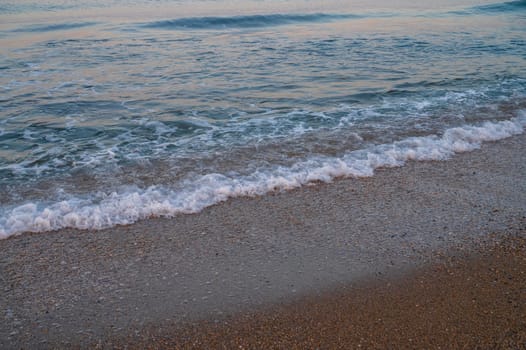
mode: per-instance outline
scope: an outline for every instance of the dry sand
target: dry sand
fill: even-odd
[[[98,232],[67,230],[50,233],[23,235],[0,241],[0,279],[3,291],[0,297],[0,349],[90,347],[97,344],[110,348],[116,345],[142,347],[147,344],[155,347],[200,339],[215,344],[231,344],[240,338],[243,344],[256,344],[261,339],[261,346],[282,348],[311,346],[352,348],[376,338],[372,329],[379,334],[379,346],[395,345],[414,347],[453,347],[500,344],[511,347],[524,344],[524,246],[522,242],[526,226],[526,136],[517,136],[497,143],[485,144],[481,150],[459,155],[446,162],[413,162],[402,168],[381,170],[373,178],[344,180],[256,198],[235,199],[207,209],[196,215],[183,215],[170,219],[154,219]],[[484,295],[483,302],[472,308],[463,308],[471,295]],[[427,316],[419,317],[415,306],[433,304]],[[483,259],[464,258],[451,265],[448,258],[482,254]],[[452,281],[443,271],[435,275],[436,268],[458,271]],[[504,282],[509,273],[510,283],[487,284],[495,276]],[[343,317],[356,308],[360,310],[355,318]],[[506,308],[503,297],[507,295],[514,309]],[[502,251],[493,247],[501,240],[506,243]],[[436,326],[430,323],[434,310],[438,314]],[[348,332],[350,324],[363,331]],[[417,287],[420,280],[424,281],[424,293]],[[498,269],[498,273],[486,273],[489,268]],[[510,262],[519,261],[519,271]]]
[[[398,279],[377,280],[367,284],[272,307],[262,312],[243,313],[217,323],[208,321],[199,322],[180,329],[175,325],[164,324],[163,328],[153,327],[146,329],[138,336],[116,339],[107,339],[103,346],[120,348],[235,349],[351,349],[355,348],[376,349],[394,348],[399,349],[526,349],[526,232],[499,241],[487,242],[465,254],[452,256]]]

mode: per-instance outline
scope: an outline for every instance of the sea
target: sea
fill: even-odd
[[[346,178],[371,177],[378,168],[403,166],[409,161],[443,160],[479,148],[481,144],[523,133],[526,126],[526,1],[466,0],[359,0],[339,1],[291,0],[0,0],[0,239],[28,232],[47,232],[62,229],[98,230],[156,217],[172,217],[196,212],[234,197],[262,195]]]

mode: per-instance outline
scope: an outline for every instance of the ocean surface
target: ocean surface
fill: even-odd
[[[409,160],[445,160],[457,153],[474,150],[484,143],[523,133],[526,123],[526,1],[497,2],[493,0],[382,1],[178,0],[84,0],[0,0],[0,239],[26,232],[44,232],[63,228],[100,229],[148,218],[198,212],[206,207],[237,196],[253,196],[346,177],[373,176],[376,168],[402,166]]]

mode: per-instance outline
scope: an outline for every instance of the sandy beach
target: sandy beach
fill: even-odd
[[[101,231],[64,230],[50,233],[26,234],[0,241],[0,278],[3,290],[0,301],[3,318],[0,328],[0,347],[4,349],[121,347],[126,348],[229,348],[235,347],[254,348],[408,348],[520,348],[525,346],[526,318],[525,234],[526,224],[526,139],[523,135],[484,145],[481,150],[457,155],[445,162],[412,162],[401,168],[383,169],[370,178],[348,179],[255,198],[234,199],[209,208],[198,214],[147,220],[135,224]]]
[[[387,1],[232,0],[0,0],[0,350],[67,349],[526,349],[526,0]]]
[[[170,327],[145,329],[139,336],[109,340],[104,346],[122,348],[170,348],[285,349],[423,348],[444,349],[476,348],[485,349],[524,349],[526,345],[526,310],[525,289],[526,273],[525,236],[523,232],[502,240],[483,243],[469,253],[452,256],[398,279],[377,279],[366,284],[273,307],[263,312],[244,313],[220,322],[204,321],[179,330],[175,325],[170,333]]]

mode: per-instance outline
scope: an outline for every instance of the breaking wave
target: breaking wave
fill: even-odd
[[[479,148],[482,142],[494,141],[523,133],[526,122],[526,113],[522,110],[518,117],[510,120],[497,122],[486,122],[480,125],[468,125],[448,129],[441,135],[431,135],[419,137],[411,137],[393,143],[378,145],[368,148],[349,152],[340,157],[317,157],[298,162],[290,167],[270,167],[245,176],[237,176],[214,173],[183,181],[179,190],[158,186],[152,186],[145,189],[136,188],[124,190],[120,192],[91,194],[87,197],[74,197],[54,203],[28,203],[9,209],[2,213],[0,220],[0,239],[25,232],[43,232],[65,228],[88,229],[102,229],[118,225],[130,224],[142,219],[154,217],[171,217],[178,214],[198,212],[205,208],[233,197],[262,195],[272,191],[293,189],[316,181],[329,182],[340,177],[366,177],[373,176],[375,169],[382,167],[401,167],[408,161],[445,160],[457,153],[471,151]]]

